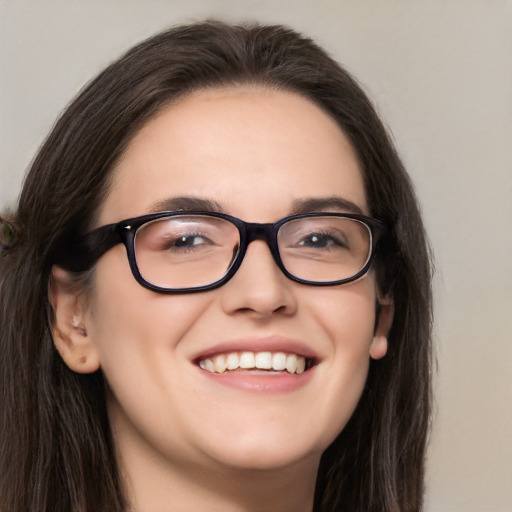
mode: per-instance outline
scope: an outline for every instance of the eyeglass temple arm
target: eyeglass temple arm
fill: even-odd
[[[116,245],[122,242],[122,238],[116,228],[117,224],[111,224],[97,229],[78,238],[72,242],[64,243],[54,259],[54,263],[64,269],[69,271],[76,272],[84,271],[90,269],[103,254]]]

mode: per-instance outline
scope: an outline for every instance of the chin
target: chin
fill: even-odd
[[[242,454],[239,453],[229,459],[225,457],[224,460],[219,461],[223,466],[242,471],[277,471],[292,467],[302,462],[320,459],[322,452],[308,454],[303,452],[270,452],[260,448],[256,450],[251,450]]]
[[[331,439],[320,442],[310,439],[301,439],[292,432],[286,435],[287,439],[283,440],[281,436],[277,439],[273,439],[269,431],[260,436],[255,436],[251,439],[244,438],[232,443],[226,442],[219,451],[217,446],[210,453],[210,457],[222,466],[239,470],[272,471],[294,466],[307,461],[309,465],[313,461],[318,463],[323,452],[330,443]],[[227,450],[226,444],[230,446]]]

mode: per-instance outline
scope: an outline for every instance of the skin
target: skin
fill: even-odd
[[[391,301],[379,296],[373,272],[349,285],[329,287],[304,286],[287,279],[276,266],[265,243],[257,240],[249,246],[244,262],[235,276],[221,288],[207,292],[179,295],[158,294],[141,287],[131,275],[124,246],[118,245],[101,257],[96,268],[93,289],[84,301],[67,284],[67,274],[55,267],[53,300],[56,311],[55,342],[63,358],[73,370],[86,373],[101,367],[109,386],[109,414],[127,490],[135,511],[165,512],[182,510],[237,511],[306,511],[312,508],[315,480],[321,454],[343,428],[356,407],[367,376],[369,359],[384,357],[387,347],[386,337],[392,318]],[[296,200],[337,196],[353,202],[364,214],[369,214],[360,168],[351,146],[337,124],[312,102],[292,93],[246,86],[195,92],[173,104],[140,130],[115,170],[113,186],[99,213],[98,226],[149,213],[156,203],[179,196],[209,199],[218,202],[225,212],[251,222],[273,222],[289,214]],[[255,339],[295,339],[315,352],[318,362],[306,384],[291,392],[269,393],[243,390],[217,383],[191,360],[219,342],[236,340],[248,347]],[[379,319],[375,318],[376,299],[385,304]]]

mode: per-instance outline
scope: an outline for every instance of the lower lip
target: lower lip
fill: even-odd
[[[214,373],[199,369],[204,376],[213,382],[226,386],[250,392],[273,394],[271,393],[287,393],[295,391],[306,385],[312,377],[315,368],[312,368],[300,374],[288,374],[284,373],[280,374],[252,374],[249,372],[237,371],[229,372],[222,374]]]

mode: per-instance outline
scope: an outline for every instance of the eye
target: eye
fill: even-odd
[[[188,234],[178,235],[177,236],[170,238],[166,240],[166,245],[165,249],[172,250],[180,250],[184,249],[195,250],[203,248],[206,246],[214,245],[214,243],[211,239],[204,235],[196,233],[192,233]]]
[[[326,248],[330,246],[345,247],[345,244],[337,237],[329,233],[315,232],[304,236],[298,244],[298,246],[312,248],[322,249]]]
[[[203,238],[199,235],[185,235],[176,239],[175,243],[173,244],[177,247],[189,247],[193,245],[199,245],[203,242]]]

